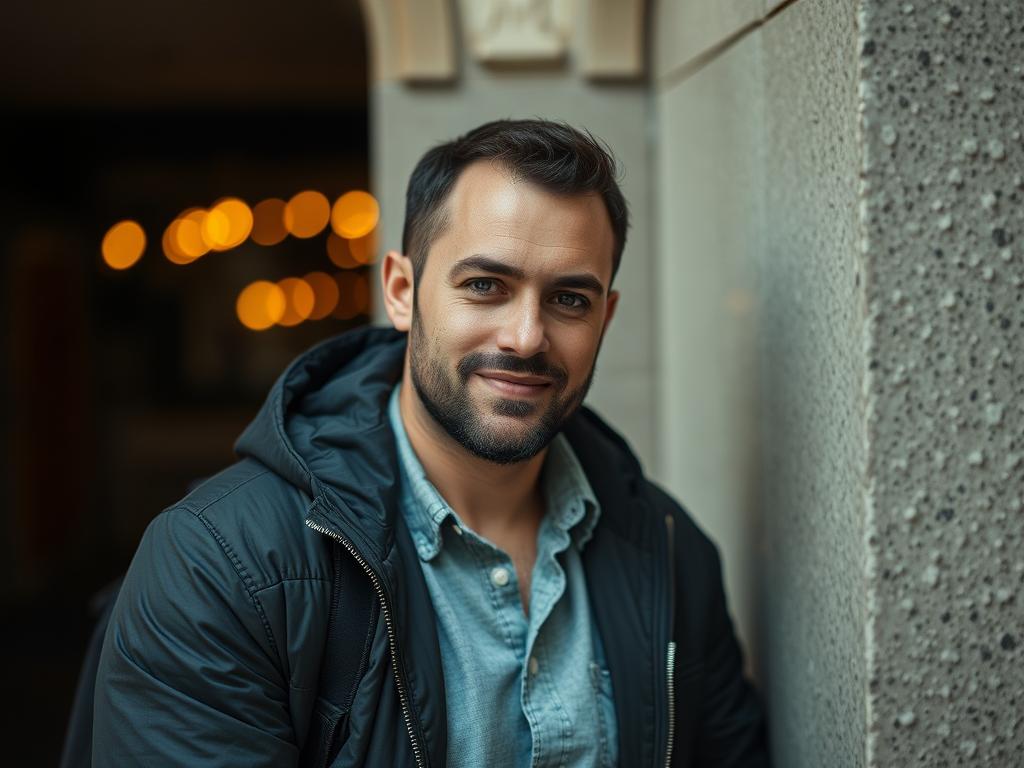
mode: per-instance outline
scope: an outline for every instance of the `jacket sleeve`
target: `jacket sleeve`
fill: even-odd
[[[702,768],[767,768],[770,764],[766,739],[766,731],[761,705],[754,689],[744,676],[742,654],[728,611],[721,570],[720,558],[714,545],[710,545],[710,613],[701,714],[696,737],[696,765]]]
[[[93,736],[93,766],[136,766],[295,766],[299,755],[288,710],[288,682],[276,661],[279,656],[256,594],[246,589],[247,574],[229,547],[205,519],[186,509],[172,509],[161,514],[149,526],[130,566],[107,628],[96,679]]]

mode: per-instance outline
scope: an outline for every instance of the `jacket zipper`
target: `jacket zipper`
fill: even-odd
[[[674,741],[675,719],[675,696],[674,673],[676,650],[676,643],[674,639],[675,581],[675,565],[674,558],[675,550],[674,527],[674,517],[669,514],[664,517],[667,531],[668,555],[669,587],[669,617],[670,639],[667,647],[666,660],[666,672],[668,707],[668,729],[665,758],[665,768],[671,768]]]
[[[421,748],[416,738],[411,716],[411,712],[399,669],[395,636],[389,605],[377,575],[350,541],[335,532],[307,519],[305,524],[312,529],[331,538],[341,544],[354,558],[367,574],[377,595],[385,621],[391,659],[394,670],[396,686],[398,692],[404,720],[416,763],[419,768],[425,766]]]

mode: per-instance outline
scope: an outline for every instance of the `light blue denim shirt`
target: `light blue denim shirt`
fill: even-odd
[[[538,534],[537,556],[532,575],[529,618],[523,612],[516,573],[510,556],[465,526],[428,479],[408,440],[401,417],[397,386],[390,401],[389,414],[399,454],[402,511],[419,555],[422,570],[435,610],[444,677],[448,721],[447,762],[449,766],[613,766],[617,759],[616,727],[610,677],[605,665],[598,631],[592,620],[580,553],[589,538],[600,512],[597,500],[567,440],[560,434],[550,445],[542,474],[547,510]]]

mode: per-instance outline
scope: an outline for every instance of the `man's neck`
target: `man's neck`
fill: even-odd
[[[539,479],[547,449],[529,460],[506,465],[494,463],[473,455],[448,435],[427,412],[406,374],[402,382],[399,399],[400,411],[408,439],[428,478],[444,499],[470,528],[496,543],[502,539],[513,538],[525,528],[535,533],[543,508]]]

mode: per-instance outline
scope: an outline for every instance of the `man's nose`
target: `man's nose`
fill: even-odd
[[[522,357],[528,357],[548,351],[550,345],[541,309],[536,301],[528,300],[523,299],[510,305],[498,333],[497,344],[501,350]]]

